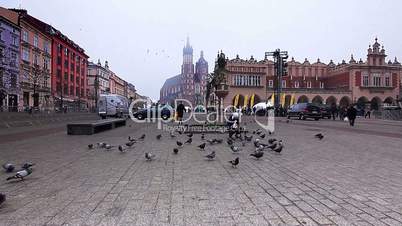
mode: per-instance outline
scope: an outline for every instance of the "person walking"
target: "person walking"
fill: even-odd
[[[350,126],[354,126],[355,120],[357,115],[357,111],[356,108],[354,108],[351,104],[347,110],[347,115],[350,125]]]
[[[336,118],[336,116],[337,108],[335,103],[334,102],[331,106],[331,114],[334,121]]]
[[[177,119],[176,119],[179,123],[180,126],[182,123],[183,116],[185,108],[185,106],[181,103],[183,102],[180,102],[177,107],[176,109],[177,115]]]
[[[371,109],[368,109],[364,116],[366,119],[368,117],[370,120],[371,114]]]

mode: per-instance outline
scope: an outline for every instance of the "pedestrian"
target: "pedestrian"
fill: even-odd
[[[334,121],[336,118],[336,116],[337,108],[335,103],[334,102],[331,106],[331,114]]]
[[[183,102],[180,102],[177,107],[176,110],[177,115],[177,119],[176,119],[179,123],[180,126],[182,123],[183,115],[185,110],[185,106],[181,103]]]
[[[357,111],[356,108],[354,108],[351,104],[347,110],[347,115],[350,125],[350,126],[354,126],[355,120],[357,115]]]
[[[371,114],[371,109],[368,109],[364,116],[366,119],[368,117],[370,120]]]

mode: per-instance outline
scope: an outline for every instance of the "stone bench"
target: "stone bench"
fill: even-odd
[[[92,134],[112,129],[126,125],[126,119],[107,119],[105,120],[101,120],[86,122],[81,122],[71,123],[67,124],[67,134],[70,135],[92,135]]]

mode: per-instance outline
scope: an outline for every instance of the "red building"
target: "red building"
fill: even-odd
[[[50,32],[52,35],[52,72],[51,79],[52,87],[51,91],[55,99],[55,107],[59,106],[75,107],[81,106],[81,108],[86,105],[87,99],[86,90],[87,82],[87,67],[88,57],[83,49],[59,31],[50,26]]]

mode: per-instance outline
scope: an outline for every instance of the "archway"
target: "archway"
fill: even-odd
[[[382,101],[381,100],[380,98],[376,96],[377,97],[373,97],[371,101],[371,109],[374,110],[379,110],[381,106]]]
[[[299,97],[297,103],[308,103],[309,101],[308,97],[304,95],[303,95]]]
[[[312,100],[312,103],[319,105],[322,105],[323,103],[323,98],[320,96],[319,95],[315,96]]]
[[[357,101],[357,107],[361,109],[366,109],[366,107],[369,102],[368,98],[364,96],[360,97]]]
[[[291,95],[287,95],[285,97],[285,101],[284,106],[286,109],[289,105],[290,107],[290,104],[292,96]]]
[[[344,96],[340,99],[339,104],[339,106],[342,107],[347,107],[351,104],[351,100],[348,96]]]
[[[337,99],[333,96],[329,96],[326,100],[326,105],[332,106],[334,103],[336,106]]]
[[[235,106],[237,108],[243,107],[244,103],[244,96],[240,94],[238,94],[234,96],[232,102],[233,106]]]
[[[392,105],[394,101],[392,97],[387,97],[384,101],[384,103],[388,105]]]

